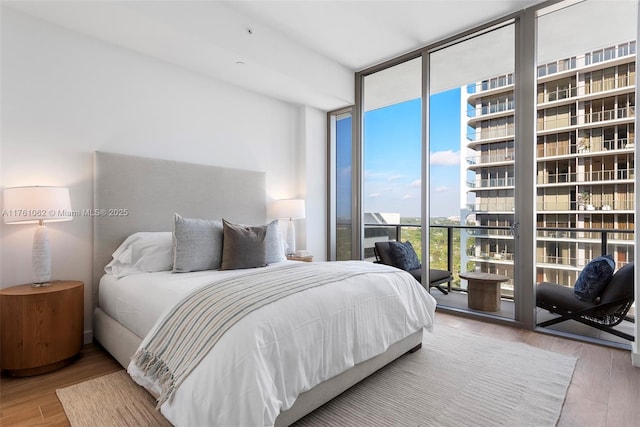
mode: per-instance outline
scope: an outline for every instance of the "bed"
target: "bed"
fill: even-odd
[[[303,263],[283,260],[254,269],[209,270],[178,273],[167,271],[125,275],[119,278],[104,272],[114,252],[130,236],[140,232],[168,233],[175,225],[177,211],[186,218],[227,218],[238,224],[266,224],[265,173],[98,152],[95,156],[94,208],[107,213],[94,219],[94,338],[142,385],[158,398],[163,395],[162,387],[130,360],[147,345],[174,304],[194,292],[223,283],[252,282],[259,287],[267,275],[280,278],[311,274],[334,274],[334,280],[298,291],[250,312],[223,334],[215,346],[202,354],[200,364],[196,364],[159,410],[175,425],[213,424],[289,425],[398,357],[421,346],[423,329],[432,327],[436,301],[410,276],[391,267],[357,261],[342,263]],[[268,374],[256,373],[255,365],[269,365]],[[338,348],[338,343],[346,343],[345,349]]]

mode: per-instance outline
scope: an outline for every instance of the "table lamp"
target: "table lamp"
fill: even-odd
[[[292,219],[303,218],[305,217],[305,203],[303,199],[283,199],[274,201],[272,205],[272,213],[275,218],[288,218],[289,220],[287,228],[287,237],[286,241],[288,246],[286,253],[288,255],[295,254],[295,228]]]
[[[33,282],[32,286],[37,287],[50,285],[51,275],[51,250],[47,230],[43,222],[55,222],[72,220],[72,216],[69,192],[68,188],[44,186],[24,186],[4,189],[4,206],[3,215],[5,224],[38,224],[34,235],[32,255]]]

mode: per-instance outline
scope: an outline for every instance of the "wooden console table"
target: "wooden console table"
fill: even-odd
[[[501,307],[500,293],[500,283],[508,281],[509,277],[501,275],[489,273],[471,271],[460,273],[460,278],[468,280],[468,305],[471,309],[490,312],[500,311]]]

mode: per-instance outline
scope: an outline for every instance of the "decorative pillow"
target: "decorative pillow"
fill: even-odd
[[[172,236],[172,232],[137,232],[127,237],[124,241],[112,255],[113,259],[105,268],[105,272],[120,278],[128,275],[147,272],[168,271],[172,270],[173,257]]]
[[[266,265],[265,250],[265,239],[268,226],[252,226],[233,224],[223,219],[223,244],[221,269],[226,270],[262,267]]]
[[[264,241],[265,251],[265,262],[268,264],[286,260],[286,256],[284,251],[284,247],[282,237],[278,227],[278,220],[276,219],[267,224],[266,236]]]
[[[585,266],[575,283],[574,288],[574,293],[577,298],[583,301],[592,302],[596,302],[607,285],[613,276],[615,267],[612,255],[606,255],[595,258]]]
[[[413,247],[409,241],[403,242],[391,241],[389,243],[390,251],[394,266],[406,271],[414,270],[421,268],[421,264]]]
[[[223,228],[222,222],[218,220],[211,220],[184,218],[176,213],[174,216],[174,230],[173,237],[174,253],[173,272],[186,272],[206,270],[212,270],[220,268],[222,258]]]

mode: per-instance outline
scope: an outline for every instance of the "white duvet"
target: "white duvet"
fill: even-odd
[[[392,344],[423,328],[432,329],[436,302],[410,274],[402,272],[398,274],[365,275],[299,292],[252,312],[230,329],[180,386],[171,399],[161,406],[162,414],[176,426],[271,426],[280,412],[291,407],[299,394],[363,361],[383,352]],[[246,274],[246,270],[175,274],[153,273],[103,280],[100,290],[100,302],[102,309],[140,336],[145,336],[164,312],[190,291],[228,274]],[[159,389],[131,363],[127,370],[134,380],[155,395],[159,395]],[[116,287],[126,289],[125,296],[116,297]],[[385,269],[393,268],[376,264],[374,268]]]

